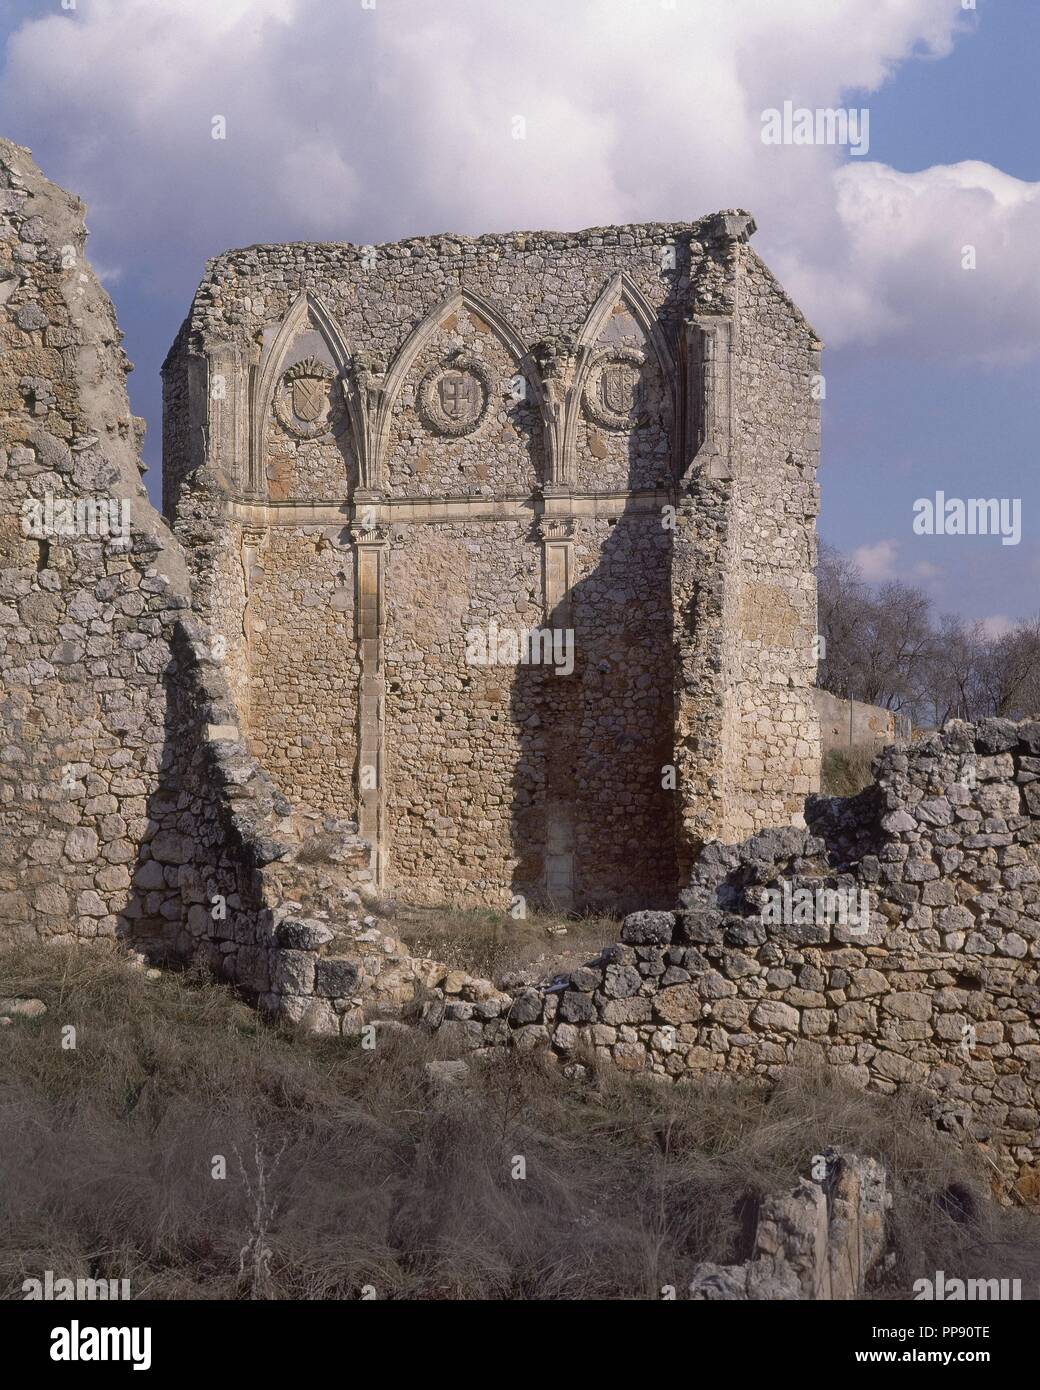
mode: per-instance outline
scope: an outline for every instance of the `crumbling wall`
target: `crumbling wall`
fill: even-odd
[[[797,819],[807,795],[819,789],[820,736],[812,693],[816,667],[816,519],[820,502],[816,471],[820,442],[821,343],[750,246],[740,245],[736,271],[735,430],[737,437],[733,518],[735,614],[729,638],[734,650],[727,708],[731,713],[731,777],[735,795],[726,820],[715,833],[730,840]]]
[[[986,720],[976,727],[955,723],[906,750],[890,747],[876,760],[876,783],[853,799],[810,798],[806,826],[763,831],[739,845],[711,844],[702,853],[676,911],[642,911],[627,916],[618,943],[561,979],[507,988],[426,963],[424,1020],[465,1052],[503,1045],[550,1049],[567,1064],[603,1060],[629,1071],[679,1079],[708,1072],[774,1080],[789,1065],[832,1065],[855,1086],[886,1094],[909,1085],[928,1095],[936,1123],[966,1141],[981,1144],[1024,1195],[1036,1196],[1040,1152],[1040,723]]]
[[[380,246],[298,244],[241,248],[213,260],[165,366],[165,507],[196,573],[196,609],[228,641],[228,669],[250,747],[289,799],[356,819],[375,849],[373,869],[381,890],[414,901],[506,905],[514,897],[596,908],[672,901],[679,872],[704,838],[795,819],[818,774],[818,738],[810,699],[815,611],[812,569],[818,403],[811,389],[820,344],[746,243],[754,223],[742,212],[687,223],[465,237],[433,237]],[[572,670],[508,657],[509,642],[541,627],[573,639]],[[490,664],[472,660],[470,634],[477,628],[494,650]]]
[[[706,219],[700,234],[710,252],[691,281],[686,358],[694,387],[691,437],[679,488],[672,580],[676,648],[675,683],[676,759],[681,777],[679,871],[683,876],[702,844],[713,838],[736,839],[762,827],[799,821],[804,797],[819,788],[819,730],[811,693],[816,661],[815,520],[818,508],[820,341],[747,242],[756,228],[749,214],[735,210]]]
[[[140,848],[151,832],[148,798],[158,779],[165,746],[166,673],[173,625],[187,605],[187,579],[182,556],[145,496],[137,456],[140,423],[130,415],[124,384],[127,367],[110,302],[84,260],[83,205],[44,179],[26,150],[0,141],[0,586],[0,833],[3,859],[0,916],[5,934],[62,938],[117,935]]]
[[[318,845],[333,877],[362,882],[367,853],[349,824],[315,824],[295,815],[242,744],[227,640],[191,614],[192,592],[181,546],[147,500],[138,457],[142,423],[131,417],[124,382],[129,369],[110,302],[84,258],[83,206],[43,177],[27,151],[0,140],[0,903],[0,930],[7,939],[121,938],[166,959],[200,957],[254,994],[267,994],[279,951],[274,910],[290,886],[309,881],[308,852]],[[236,582],[224,531],[197,492],[191,513],[196,535],[211,540],[210,587]]]

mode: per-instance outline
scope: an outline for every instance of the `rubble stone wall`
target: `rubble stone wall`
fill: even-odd
[[[875,763],[877,782],[854,799],[810,799],[807,825],[760,832],[740,845],[707,845],[675,911],[640,911],[626,917],[619,943],[563,978],[538,983],[506,978],[495,984],[425,963],[423,1018],[463,1052],[504,1045],[551,1050],[568,1065],[601,1059],[627,1070],[680,1080],[693,1074],[719,1073],[770,1080],[791,1064],[834,1066],[854,1085],[887,1094],[909,1085],[927,1094],[936,1122],[969,1142],[980,1143],[1031,1198],[1040,1184],[1040,724],[989,720],[975,726],[954,724],[908,749],[888,748]],[[401,965],[399,943],[387,948]]]
[[[856,1085],[887,1093],[907,1083],[930,1092],[937,1121],[999,1151],[1007,1164],[1036,1176],[1040,1136],[1040,724],[989,720],[975,727],[955,723],[908,749],[887,748],[875,762],[876,783],[856,798],[809,801],[808,826],[761,832],[739,846],[708,845],[674,914],[639,913],[627,918],[620,945],[536,1009],[533,995],[508,1016],[523,1029],[544,1029],[558,1051],[591,1045],[625,1067],[679,1076],[691,1070],[770,1076],[788,1063],[819,1062],[835,1066]],[[842,923],[820,889],[841,890],[849,907],[866,901],[870,916]],[[790,906],[778,922],[763,914],[763,890],[783,893],[786,884]]]
[[[819,743],[811,699],[818,403],[811,386],[820,348],[814,334],[746,243],[755,226],[747,213],[723,213],[689,223],[479,237],[434,237],[381,246],[320,245],[254,246],[212,260],[165,367],[164,492],[166,513],[191,557],[200,616],[226,639],[228,670],[250,748],[290,801],[356,820],[373,847],[373,878],[384,892],[414,901],[507,905],[515,894],[568,907],[668,903],[702,839],[798,820],[804,795],[818,785]],[[543,627],[574,641],[571,659],[532,663],[510,655],[510,641]],[[477,629],[493,647],[489,662],[474,660],[469,635]]]
[[[596,1059],[675,1080],[705,1071],[772,1079],[787,1065],[820,1061],[879,1093],[910,1085],[930,1096],[937,1121],[987,1149],[1031,1196],[1040,1190],[1040,722],[959,724],[875,760],[876,783],[851,800],[808,798],[804,824],[761,830],[737,845],[708,837],[709,825],[738,824],[748,806],[777,808],[765,756],[781,758],[785,789],[813,749],[797,713],[812,582],[784,536],[810,560],[815,417],[801,399],[809,332],[778,303],[733,214],[699,227],[665,319],[678,329],[681,303],[700,305],[681,371],[699,385],[680,437],[693,448],[688,479],[675,485],[676,529],[658,527],[660,492],[631,491],[598,511],[565,475],[541,487],[545,503],[564,487],[571,516],[540,512],[536,544],[520,510],[474,488],[470,516],[448,507],[464,497],[407,497],[406,521],[370,486],[327,512],[288,496],[279,521],[223,472],[243,420],[224,409],[247,385],[235,371],[238,326],[266,313],[251,262],[289,254],[267,250],[219,261],[195,309],[222,331],[166,369],[177,407],[166,425],[179,540],[150,507],[140,482],[139,423],[130,416],[113,307],[84,261],[83,207],[40,175],[27,151],[0,142],[0,923],[6,939],[122,937],[163,957],[201,958],[275,1014],[339,1035],[410,1010],[466,1052],[504,1045],[549,1049],[570,1066]],[[462,895],[535,877],[579,888],[583,863],[597,862],[604,894],[660,893],[684,854],[678,902],[629,914],[617,945],[560,979],[486,981],[410,955],[364,906],[377,883],[387,811],[413,891],[454,867]],[[529,670],[530,685],[498,684],[498,668],[461,665],[453,642],[475,615],[489,620],[507,594],[517,625],[548,609],[578,633],[575,671]],[[522,345],[551,320],[527,321],[518,346],[489,306],[459,299],[450,311],[476,335],[499,323],[497,353],[511,343],[527,380],[557,403],[541,420],[545,439],[561,421],[579,353],[542,343],[537,371]],[[374,442],[356,413],[362,386],[406,458],[405,398],[376,386],[362,365],[343,395],[355,434],[335,449],[370,484]],[[558,238],[552,250],[601,272],[640,252],[646,296],[662,228]],[[320,812],[291,801],[254,754],[257,743],[289,767],[332,767]],[[482,267],[491,293],[512,283],[489,249],[535,255],[541,243],[499,238],[455,245],[444,265]],[[624,349],[641,301],[628,281],[609,281],[590,342],[614,332]],[[372,758],[379,773],[370,796],[356,780],[358,814],[376,828],[376,850],[329,788]],[[335,341],[323,311],[309,300],[269,336],[291,347],[306,314],[305,348]],[[672,744],[680,767],[679,813],[638,778]],[[775,337],[771,361],[735,350],[756,336],[737,316],[745,260],[753,311]],[[318,253],[305,247],[274,285],[278,318]],[[425,243],[386,251],[406,282],[406,262],[440,266],[449,249]],[[286,691],[260,674],[292,652],[310,683]],[[672,642],[674,742],[659,674]],[[519,430],[487,467],[520,469]],[[769,671],[778,675],[772,716],[758,718]],[[764,479],[783,453],[784,505]],[[781,393],[788,411],[769,427],[763,402]],[[321,411],[321,398],[305,384],[293,409]],[[331,264],[355,265],[355,248],[323,249]],[[580,287],[561,297],[576,317],[588,309]],[[745,415],[721,408],[740,380]],[[548,286],[558,272],[545,257],[533,263]],[[444,332],[444,306],[433,305],[427,327]],[[625,396],[615,381],[591,414]],[[669,566],[674,607],[657,602]],[[475,773],[485,801],[462,795]],[[374,307],[351,322],[385,322]],[[347,712],[351,731],[330,742]]]
[[[173,627],[187,605],[187,575],[181,554],[146,498],[137,458],[141,424],[131,416],[124,386],[127,365],[110,302],[84,260],[83,205],[44,179],[26,151],[0,141],[0,743],[0,917],[5,935],[54,938],[116,936],[142,844],[150,834],[149,797],[157,783],[165,751],[166,687]]]
[[[0,932],[6,940],[119,938],[162,959],[201,958],[255,995],[268,993],[278,962],[277,907],[281,898],[310,880],[307,854],[319,846],[327,879],[365,883],[367,852],[351,825],[295,815],[244,745],[234,686],[242,677],[224,638],[192,612],[193,594],[182,547],[146,498],[138,455],[143,423],[131,416],[124,383],[129,369],[110,301],[84,258],[83,205],[44,178],[25,149],[0,140]],[[186,527],[213,541],[203,565],[202,611],[228,607],[245,580],[203,489],[185,501]]]

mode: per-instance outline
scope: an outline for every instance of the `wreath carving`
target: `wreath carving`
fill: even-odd
[[[288,432],[301,439],[315,439],[329,430],[331,407],[328,388],[334,374],[328,365],[312,357],[303,359],[292,365],[282,376],[274,403],[274,409],[277,419]]]
[[[482,424],[488,413],[494,388],[494,380],[487,366],[480,358],[468,353],[457,353],[445,361],[437,363],[427,371],[420,384],[418,396],[419,411],[426,424],[439,434],[458,437],[471,433]]]
[[[586,412],[594,422],[609,430],[621,431],[630,429],[638,417],[641,401],[639,374],[646,361],[646,353],[634,348],[612,347],[600,351],[593,359],[585,385],[583,401]]]

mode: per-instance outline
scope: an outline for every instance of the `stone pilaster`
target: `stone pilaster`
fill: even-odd
[[[543,516],[537,524],[543,547],[543,592],[546,621],[552,625],[566,627],[570,626],[570,593],[574,578],[574,520],[565,517],[553,518]]]
[[[218,342],[207,349],[207,398],[205,416],[207,423],[207,461],[216,466],[223,485],[234,492],[246,490],[253,494],[260,490],[260,481],[249,476],[249,372],[240,346],[231,342]]]
[[[357,792],[359,834],[373,846],[372,874],[375,886],[380,888],[385,880],[385,852],[384,810],[385,806],[383,742],[385,679],[383,655],[385,568],[390,528],[379,524],[356,523],[351,527],[355,550],[356,578],[356,631],[361,671],[359,697]]]
[[[569,910],[575,902],[575,788],[573,734],[577,717],[578,691],[575,683],[555,673],[546,679],[554,681],[556,701],[555,720],[548,734],[546,772],[544,889],[549,899],[560,909]],[[572,641],[571,591],[574,580],[574,523],[573,518],[542,516],[537,528],[543,544],[543,589],[546,623],[552,630],[569,632]]]
[[[707,478],[728,479],[734,476],[733,443],[737,427],[734,416],[733,367],[734,332],[732,320],[729,316],[697,314],[686,320],[687,340],[687,433],[681,472],[684,477],[694,466]]]

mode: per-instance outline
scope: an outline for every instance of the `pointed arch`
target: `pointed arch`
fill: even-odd
[[[324,340],[340,383],[345,381],[353,355],[334,317],[319,296],[309,290],[299,295],[286,314],[275,336],[262,356],[254,380],[251,405],[250,456],[249,482],[251,491],[262,493],[266,491],[263,476],[263,458],[265,429],[274,401],[275,394],[289,351],[301,330],[312,323]],[[353,435],[352,443],[356,454],[363,423],[358,421],[352,401],[348,397],[347,402]]]
[[[544,419],[544,390],[538,366],[523,339],[504,315],[491,303],[475,292],[461,287],[436,305],[412,331],[400,348],[382,383],[374,432],[379,472],[382,477],[388,459],[390,434],[393,413],[413,365],[446,319],[459,310],[471,311],[490,327],[503,345],[513,356],[530,389],[532,401]]]
[[[619,272],[608,281],[592,308],[578,336],[579,360],[575,383],[576,392],[583,389],[595,347],[607,325],[615,306],[621,302],[628,309],[649,344],[654,348],[663,377],[668,384],[674,412],[675,376],[674,360],[655,311],[640,290],[624,272]]]
[[[575,453],[578,423],[585,386],[594,360],[596,346],[609,321],[615,306],[621,303],[629,311],[655,355],[667,393],[673,427],[677,417],[677,378],[674,359],[653,307],[625,272],[618,272],[607,281],[589,312],[576,340],[574,376],[568,391],[561,449],[561,478],[572,482],[576,475]]]

